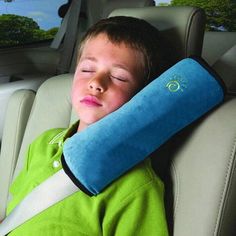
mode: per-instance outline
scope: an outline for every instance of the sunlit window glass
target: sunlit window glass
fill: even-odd
[[[52,39],[55,35],[61,23],[61,19],[58,15],[58,8],[63,4],[67,2],[66,0],[5,0],[0,0],[0,47],[6,46],[19,45],[46,40]]]

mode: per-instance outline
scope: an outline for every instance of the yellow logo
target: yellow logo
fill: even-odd
[[[182,77],[178,75],[174,75],[171,79],[166,85],[166,88],[171,92],[175,92],[179,91],[183,92],[185,88],[186,89],[187,88],[187,84],[186,80],[182,78]]]

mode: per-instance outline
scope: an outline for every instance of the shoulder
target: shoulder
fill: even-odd
[[[116,181],[110,186],[111,193],[107,200],[106,214],[103,220],[104,232],[113,232],[117,235],[168,235],[166,223],[164,203],[164,189],[163,184],[156,174],[154,172],[151,166],[150,160],[146,160],[131,170],[126,174]]]
[[[157,176],[152,168],[150,159],[147,159],[133,168],[125,174],[115,181],[109,186],[107,188],[104,192],[107,196],[109,200],[112,196],[112,201],[116,202],[120,202],[130,198],[138,197],[136,196],[142,197],[142,195],[157,195],[162,196],[164,191],[164,187],[163,183],[158,176]]]

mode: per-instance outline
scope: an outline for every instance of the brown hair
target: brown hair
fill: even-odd
[[[78,59],[80,58],[84,45],[87,40],[96,36],[101,33],[105,33],[110,41],[115,44],[124,43],[133,48],[139,50],[143,54],[145,62],[144,69],[144,74],[148,82],[154,79],[171,66],[175,63],[175,54],[171,46],[161,34],[158,29],[153,26],[144,20],[132,17],[122,16],[117,16],[104,19],[102,19],[90,28],[84,36],[81,42],[78,55]]]

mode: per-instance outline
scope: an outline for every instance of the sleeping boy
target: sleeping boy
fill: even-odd
[[[78,116],[78,121],[67,129],[58,128],[47,131],[41,135],[29,146],[24,167],[19,175],[11,186],[12,201],[8,204],[7,215],[11,212],[31,190],[62,168],[61,159],[64,141],[77,132],[84,130],[90,125],[116,110],[129,100],[146,85],[171,66],[174,62],[174,55],[169,44],[162,37],[157,29],[145,21],[132,17],[118,16],[101,20],[89,29],[81,42],[78,55],[78,60],[71,93],[72,105]],[[9,235],[50,236],[78,235],[131,236],[135,235],[164,236],[168,234],[164,205],[164,186],[159,177],[154,173],[149,158],[132,169],[108,186],[101,194],[91,197],[79,191],[45,210],[11,232]],[[59,164],[52,169],[52,163]],[[96,155],[96,149],[93,154]]]

